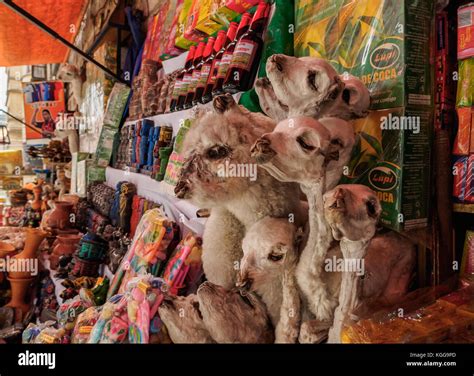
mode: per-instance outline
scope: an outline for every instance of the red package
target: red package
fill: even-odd
[[[458,9],[458,60],[469,58],[474,56],[474,5],[473,3],[463,6]]]
[[[458,130],[454,144],[453,149],[453,155],[469,155],[470,152],[474,152],[474,145],[472,145],[474,142],[474,119],[473,112],[471,107],[457,107],[458,121]]]
[[[242,14],[247,11],[254,6],[258,4],[261,0],[228,0],[225,2],[225,6],[230,9],[240,14]]]
[[[466,176],[466,184],[465,201],[470,203],[474,203],[474,154],[471,154],[468,159],[468,164]]]
[[[453,166],[454,177],[453,186],[453,195],[458,201],[463,202],[465,197],[466,189],[466,180],[465,178],[467,174],[468,162],[468,157],[461,157],[456,160]]]

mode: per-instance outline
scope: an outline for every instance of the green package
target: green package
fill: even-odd
[[[433,101],[431,59],[431,40],[434,12],[432,0],[296,0],[296,9],[295,56],[314,56],[329,60],[339,73],[347,72],[361,79],[371,92],[371,108],[375,110],[413,105],[431,106]]]
[[[459,72],[457,90],[457,94],[456,105],[459,107],[470,107],[474,105],[474,58],[470,58],[459,62]]]
[[[108,167],[112,154],[114,145],[115,136],[118,132],[118,128],[111,126],[105,123],[102,128],[96,151],[94,162],[101,167]]]
[[[125,85],[126,84],[116,83],[113,88],[108,99],[107,105],[104,117],[104,124],[107,124],[112,127],[118,128],[121,122],[122,117],[127,103],[128,98],[130,94],[130,88]]]

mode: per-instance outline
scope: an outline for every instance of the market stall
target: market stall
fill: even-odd
[[[32,20],[28,27],[50,44],[51,29],[59,33],[54,56],[46,49],[15,48],[15,39],[0,28],[0,46],[8,50],[0,65],[62,63],[53,78],[21,82],[25,109],[25,142],[18,162],[5,164],[3,225],[0,229],[0,340],[9,343],[129,343],[474,343],[474,232],[472,217],[474,201],[474,131],[471,120],[472,94],[474,6],[445,1],[349,1],[173,0],[169,1],[63,2],[64,12],[73,28],[67,35],[61,22],[44,14],[46,5],[31,8],[26,2],[0,3],[0,16]],[[13,187],[5,182],[9,175],[23,178]]]

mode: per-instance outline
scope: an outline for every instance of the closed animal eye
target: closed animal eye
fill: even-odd
[[[271,253],[268,256],[268,258],[270,261],[277,262],[283,259],[283,254],[279,254]]]
[[[216,160],[217,159],[222,159],[227,157],[230,153],[230,151],[228,147],[222,145],[218,145],[208,149],[207,153],[206,153],[208,158]]]
[[[296,140],[302,149],[303,148],[305,150],[311,151],[315,149],[315,147],[306,143],[306,142],[303,137],[299,136]]]

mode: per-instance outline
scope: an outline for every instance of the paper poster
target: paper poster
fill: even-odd
[[[25,122],[33,128],[26,127],[26,139],[30,139],[49,138],[53,137],[54,131],[56,128],[56,124],[60,114],[65,111],[64,88],[63,82],[57,81],[44,81],[46,82],[23,83],[25,118]]]

